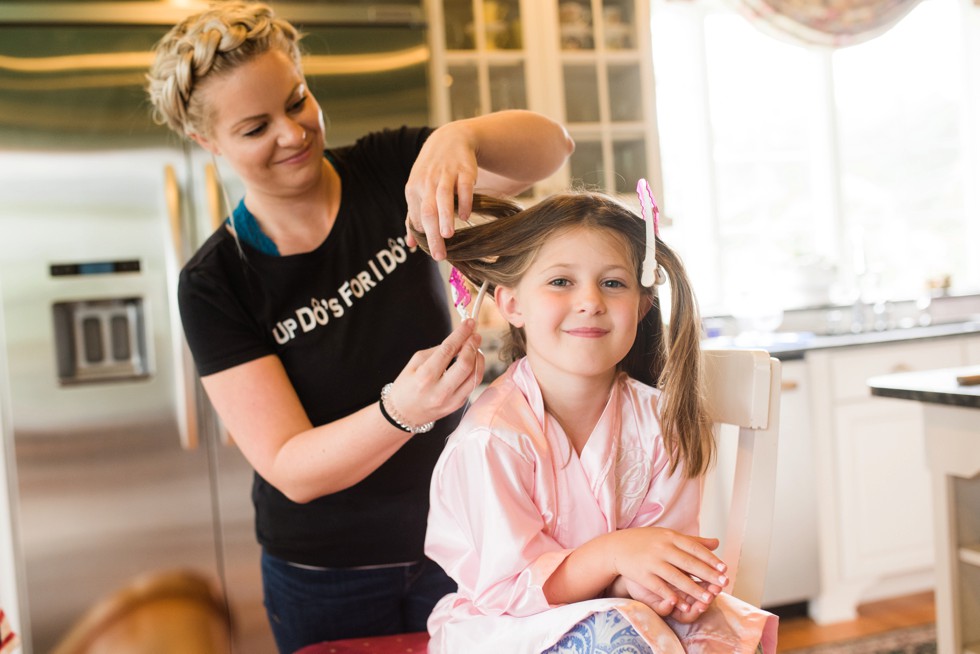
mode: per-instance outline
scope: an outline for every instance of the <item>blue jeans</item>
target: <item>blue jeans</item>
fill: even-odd
[[[437,601],[447,594],[456,590],[456,585],[437,564],[427,559],[403,566],[368,569],[310,569],[296,566],[263,552],[261,561],[264,593],[264,603],[277,646],[281,654],[290,654],[310,644],[331,640],[377,635],[424,631],[427,619]]]

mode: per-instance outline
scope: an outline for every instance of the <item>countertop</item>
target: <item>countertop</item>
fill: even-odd
[[[880,331],[826,335],[821,335],[810,332],[777,332],[770,334],[745,334],[735,337],[718,337],[703,340],[702,345],[705,349],[741,347],[766,349],[773,356],[783,361],[803,358],[808,351],[822,349],[896,342],[902,341],[965,335],[976,333],[980,334],[980,322],[968,321],[904,328],[897,328]]]
[[[957,382],[957,376],[980,375],[980,365],[964,367],[889,374],[870,378],[868,382],[872,395],[902,399],[907,399],[930,403],[976,408],[980,408],[980,384],[966,385]]]

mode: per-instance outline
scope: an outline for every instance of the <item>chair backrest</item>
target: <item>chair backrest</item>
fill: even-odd
[[[194,572],[179,570],[152,573],[135,579],[89,609],[54,648],[52,654],[228,654],[231,650],[231,625],[226,605],[209,580]]]
[[[761,603],[767,567],[771,536],[776,485],[776,463],[781,381],[780,362],[763,350],[733,349],[710,349],[703,352],[707,391],[708,410],[716,426],[715,433],[719,440],[719,468],[734,461],[729,472],[730,486],[722,492],[727,508],[723,507],[725,529],[719,556],[729,565],[729,576],[735,581],[728,589],[729,593],[757,607]],[[733,448],[725,440],[728,430],[724,425],[737,427],[737,446]],[[724,454],[734,450],[732,458]]]

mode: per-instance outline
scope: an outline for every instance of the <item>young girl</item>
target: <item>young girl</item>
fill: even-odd
[[[775,651],[776,617],[720,592],[727,583],[725,564],[712,553],[718,540],[698,537],[701,479],[713,456],[713,441],[701,391],[699,323],[694,297],[680,259],[658,239],[648,260],[644,221],[615,200],[593,193],[554,196],[526,210],[505,202],[481,199],[475,211],[495,220],[460,230],[446,243],[448,260],[476,285],[486,281],[511,331],[503,352],[516,362],[475,401],[448,442],[434,470],[425,552],[458,582],[459,591],[442,598],[429,620],[430,652],[523,652],[731,652]],[[670,281],[672,304],[669,329],[663,328],[655,285]]]

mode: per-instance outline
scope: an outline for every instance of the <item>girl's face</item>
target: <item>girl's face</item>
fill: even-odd
[[[271,50],[253,58],[224,75],[206,81],[199,91],[211,113],[208,135],[192,135],[195,141],[216,155],[223,155],[245,184],[248,192],[258,192],[276,195],[287,195],[318,181],[322,170],[322,153],[324,146],[322,111],[306,86],[305,79],[288,56],[277,50]]]
[[[558,375],[611,381],[618,365],[628,353],[635,339],[639,320],[650,305],[641,289],[623,237],[606,230],[573,228],[555,234],[545,243],[515,288],[498,287],[495,298],[502,314],[510,323],[525,330],[528,357],[539,379],[553,379]]]

